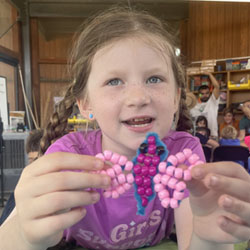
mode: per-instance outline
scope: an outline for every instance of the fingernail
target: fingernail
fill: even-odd
[[[194,172],[195,177],[199,177],[202,176],[202,170],[200,168],[196,168],[195,167]]]
[[[97,202],[98,201],[100,197],[99,193],[95,193],[91,194],[91,197],[93,202]]]
[[[218,177],[213,175],[213,176],[210,177],[210,185],[213,186],[217,185],[218,183]]]
[[[231,207],[232,203],[233,202],[231,198],[227,197],[226,196],[223,202],[224,207]]]
[[[102,183],[105,187],[108,186],[109,186],[110,182],[110,181],[109,177],[103,176],[102,179]]]
[[[97,169],[102,169],[104,164],[104,162],[100,160],[96,160],[94,163],[94,167]]]

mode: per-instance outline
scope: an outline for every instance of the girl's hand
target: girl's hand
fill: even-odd
[[[24,169],[15,191],[15,195],[18,221],[24,240],[28,243],[36,247],[41,246],[43,249],[57,244],[61,239],[63,234],[63,230],[73,225],[83,218],[86,214],[84,206],[95,203],[99,200],[99,193],[92,191],[86,190],[86,188],[107,188],[110,183],[110,178],[99,174],[93,174],[88,171],[99,170],[104,167],[104,163],[100,160],[94,157],[61,152],[43,156]]]
[[[192,176],[193,178],[187,185],[190,191],[190,203],[194,218],[194,232],[200,239],[221,243],[235,243],[248,240],[250,237],[250,176],[241,165],[231,162],[218,162],[216,163],[211,163],[198,166],[192,169]]]

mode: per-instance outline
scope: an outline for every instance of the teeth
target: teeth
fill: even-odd
[[[136,118],[131,120],[135,121],[133,122],[138,122],[148,120],[150,118]]]
[[[136,125],[130,125],[133,127],[144,127],[148,125],[148,123],[144,124],[142,124],[138,125],[140,124]]]

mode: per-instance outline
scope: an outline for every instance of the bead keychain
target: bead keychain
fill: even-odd
[[[101,159],[107,163],[111,167],[104,170],[94,172],[107,175],[111,177],[111,186],[103,191],[104,198],[117,198],[133,186],[135,190],[135,197],[137,201],[137,214],[144,215],[145,209],[150,201],[155,198],[156,194],[161,202],[161,205],[165,208],[177,208],[184,197],[184,191],[186,187],[185,181],[191,180],[191,173],[190,171],[193,166],[204,163],[197,154],[193,154],[191,149],[185,149],[177,154],[168,156],[168,151],[166,145],[161,141],[156,133],[148,133],[144,141],[137,150],[137,154],[134,158],[132,162],[125,157],[107,150],[102,153],[97,154],[96,157]],[[185,170],[178,168],[178,165],[183,163],[187,160],[191,165]],[[168,188],[172,189],[174,191],[169,193]]]

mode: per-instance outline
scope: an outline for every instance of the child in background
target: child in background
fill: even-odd
[[[143,216],[135,214],[137,210],[133,187],[117,199],[105,198],[101,190],[110,186],[110,180],[108,176],[91,172],[104,168],[104,162],[94,156],[98,153],[109,150],[125,156],[130,160],[136,155],[136,151],[148,132],[155,132],[167,146],[170,156],[188,147],[204,161],[204,157],[199,140],[185,132],[192,126],[185,103],[185,83],[184,74],[167,29],[159,20],[147,14],[129,10],[114,9],[106,12],[91,20],[79,35],[71,61],[72,83],[59,107],[58,112],[54,113],[42,142],[42,149],[46,154],[25,168],[15,191],[16,201],[16,209],[0,228],[0,249],[11,250],[15,249],[38,250],[45,249],[58,243],[64,236],[67,241],[75,241],[78,245],[92,249],[134,249],[140,247],[157,245],[162,239],[168,236],[175,221],[179,249],[197,250],[202,249],[233,250],[233,243],[248,240],[250,229],[250,201],[249,196],[250,178],[244,169],[233,163],[212,163],[194,167],[191,172],[193,179],[187,183],[189,190],[189,196],[181,202],[178,209],[162,208],[158,198],[152,199]],[[76,101],[81,114],[90,120],[95,119],[98,123],[100,130],[85,132],[74,132],[61,137],[67,125],[67,120]],[[171,130],[172,122],[176,123],[176,131]],[[10,233],[14,240],[9,240]]]
[[[210,139],[210,130],[208,128],[204,127],[197,127],[196,130],[195,136],[199,138],[201,144],[205,146],[207,146],[214,149],[215,148],[219,146],[219,144],[216,140],[212,139]]]
[[[231,146],[229,145],[235,146],[239,146],[241,145],[240,141],[237,137],[238,133],[234,126],[228,125],[222,129],[221,133],[221,137],[220,142],[219,140],[220,145],[226,145]]]
[[[225,108],[223,111],[223,121],[224,122],[220,123],[219,128],[219,133],[221,138],[222,136],[221,137],[222,130],[223,128],[229,125],[233,126],[233,128],[234,126],[237,132],[237,136],[238,135],[239,129],[239,121],[235,119],[235,115],[233,109],[229,108]]]
[[[206,117],[204,116],[198,116],[197,120],[196,121],[196,127],[203,127],[208,128],[208,122]]]

